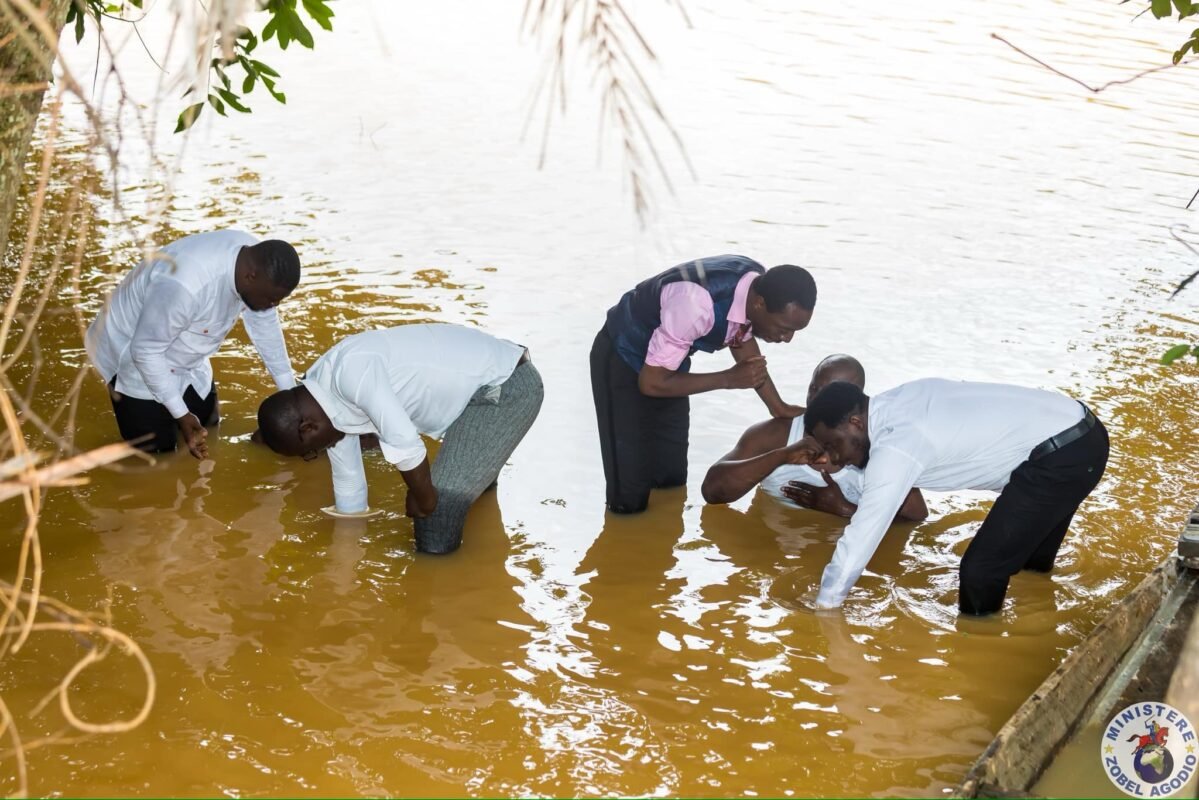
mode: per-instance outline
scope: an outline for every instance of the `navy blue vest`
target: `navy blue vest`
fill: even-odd
[[[752,259],[737,255],[721,255],[686,262],[640,283],[626,294],[608,311],[606,329],[620,357],[637,372],[643,367],[651,335],[660,325],[660,295],[663,287],[674,282],[685,281],[699,284],[712,296],[715,320],[710,332],[692,343],[691,354],[698,350],[713,352],[723,347],[727,331],[727,319],[737,284],[747,272],[764,273],[764,267]],[[679,366],[679,371],[689,371],[690,356]]]

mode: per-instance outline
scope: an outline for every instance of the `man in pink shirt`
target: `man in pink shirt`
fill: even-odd
[[[608,508],[617,513],[636,513],[646,509],[651,489],[684,485],[686,481],[690,395],[719,389],[754,388],[774,417],[796,417],[803,409],[783,402],[772,382],[755,338],[788,343],[796,332],[808,326],[816,299],[816,285],[805,269],[785,264],[768,270],[745,256],[723,255],[686,262],[638,284],[608,311],[606,323],[595,339],[590,357],[592,382],[606,482]],[[697,350],[712,352],[729,347],[736,363],[728,369],[712,373],[690,374],[690,355]]]

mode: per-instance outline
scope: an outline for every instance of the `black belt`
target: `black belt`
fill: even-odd
[[[1067,429],[1045,440],[1032,449],[1029,456],[1029,460],[1036,460],[1052,453],[1080,439],[1094,428],[1099,421],[1085,404],[1080,403],[1085,411],[1083,417],[1079,422]]]

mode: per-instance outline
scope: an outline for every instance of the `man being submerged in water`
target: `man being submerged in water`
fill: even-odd
[[[819,448],[813,449],[811,439],[804,440],[804,415],[792,419],[776,418],[755,424],[744,433],[735,448],[709,469],[703,484],[703,496],[708,503],[732,503],[760,484],[764,490],[777,497],[786,497],[800,506],[849,518],[857,509],[856,504],[862,493],[863,470],[852,465],[825,471],[809,466],[809,459],[819,454]],[[864,369],[857,359],[849,355],[838,354],[828,356],[814,369],[807,394],[809,404],[826,385],[835,381],[845,381],[862,388],[865,381]],[[919,489],[912,489],[896,516],[896,520],[920,522],[927,517],[927,509]]]

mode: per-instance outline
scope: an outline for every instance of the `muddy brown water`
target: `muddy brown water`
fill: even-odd
[[[215,361],[225,417],[204,464],[183,454],[50,494],[41,524],[48,591],[79,607],[96,608],[112,587],[114,621],[146,648],[160,684],[153,716],[136,732],[39,748],[29,754],[34,792],[76,795],[935,795],[955,783],[1011,712],[1124,592],[1172,549],[1174,533],[1199,492],[1193,409],[1195,366],[1159,367],[1155,356],[1190,333],[1194,298],[1164,299],[1193,261],[1166,233],[1195,189],[1192,70],[1169,72],[1094,96],[1031,65],[987,35],[994,31],[1097,83],[1161,63],[1182,33],[1172,25],[1059,3],[965,4],[950,16],[931,1],[861,9],[804,2],[688,3],[690,29],[670,9],[638,9],[661,62],[647,70],[697,169],[693,180],[665,147],[677,191],[656,190],[647,226],[636,224],[614,152],[597,165],[595,103],[581,78],[540,171],[536,135],[519,136],[542,56],[517,34],[520,2],[423,4],[346,3],[316,51],[267,58],[286,76],[287,107],[256,101],[252,116],[202,123],[188,145],[167,224],[178,234],[231,225],[296,241],[307,268],[300,291],[282,309],[294,364],[301,370],[341,336],[374,326],[434,319],[475,324],[529,346],[548,387],[543,413],[498,483],[472,512],[462,550],[449,558],[415,557],[398,476],[378,460],[367,465],[380,520],[335,523],[318,511],[331,500],[327,462],[284,461],[244,441],[269,380],[239,330]],[[1017,575],[1003,613],[983,622],[956,619],[956,563],[990,502],[980,494],[934,495],[928,522],[891,532],[840,614],[815,616],[797,607],[830,556],[841,524],[756,494],[731,507],[704,507],[698,489],[705,468],[765,413],[753,394],[728,392],[694,399],[689,487],[657,493],[644,516],[607,518],[585,356],[606,308],[636,280],[688,257],[731,251],[811,267],[821,290],[813,325],[790,344],[764,348],[784,397],[801,402],[812,366],[828,352],[849,351],[865,362],[871,392],[926,374],[1057,387],[1090,403],[1114,434],[1109,474],[1081,512],[1052,577]],[[6,664],[0,687],[15,709],[33,707],[81,651],[71,637],[44,636]],[[53,404],[85,358],[72,320],[63,312],[45,320],[35,404]],[[117,660],[88,673],[71,695],[89,718],[128,716],[139,703],[141,678]],[[82,305],[94,314],[111,270],[131,261],[132,234],[113,223],[89,258]],[[86,382],[76,436],[83,447],[112,441],[116,430],[101,385]],[[126,168],[93,198],[98,218],[108,219],[114,179],[132,208],[154,196],[131,144]],[[120,62],[135,89],[157,79],[135,47],[125,47]],[[53,707],[26,724],[29,735],[61,727]],[[9,533],[20,531],[19,507],[0,508]],[[697,370],[724,368],[728,354],[697,358]],[[87,41],[68,58],[86,70]]]

